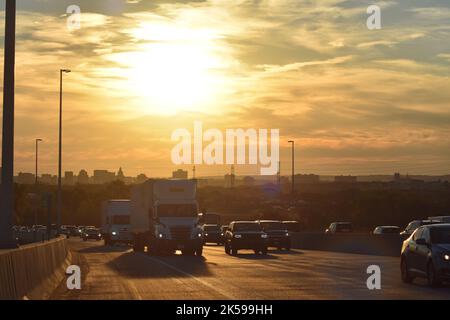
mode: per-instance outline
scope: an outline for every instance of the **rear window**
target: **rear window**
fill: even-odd
[[[220,229],[220,227],[218,226],[204,226],[204,230],[207,231],[219,231]]]
[[[336,231],[341,232],[351,232],[352,230],[352,225],[350,224],[337,224],[336,227]]]
[[[130,224],[130,216],[128,215],[117,215],[112,217],[112,224],[121,225],[125,225]]]
[[[264,230],[269,230],[267,231],[276,230],[286,230],[286,226],[281,223],[282,222],[261,222],[261,226],[262,226]]]
[[[434,244],[450,244],[450,227],[439,227],[435,228],[431,228],[431,242]]]
[[[255,223],[237,223],[235,224],[234,225],[234,231],[261,231],[261,228],[259,224]]]

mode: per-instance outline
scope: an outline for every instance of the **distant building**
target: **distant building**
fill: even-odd
[[[117,175],[117,180],[121,181],[125,181],[125,176],[121,167],[120,167],[118,172]]]
[[[75,183],[74,174],[72,171],[66,171],[65,174],[64,179],[64,183],[67,185],[73,185]]]
[[[34,184],[35,182],[35,175],[31,173],[24,173],[20,172],[16,178],[17,179],[15,179],[18,184]]]
[[[111,182],[115,180],[116,178],[116,176],[114,172],[110,172],[106,170],[94,170],[93,180],[94,184],[102,184]]]
[[[357,178],[358,177],[349,175],[350,176],[335,176],[334,180],[335,182],[346,183],[353,183],[357,182]]]
[[[148,178],[145,174],[141,173],[143,174],[139,174],[136,178],[136,183],[138,183],[138,184],[146,182],[148,179]]]
[[[88,184],[89,182],[89,176],[86,170],[82,169],[79,173],[78,175],[77,182],[80,184]]]
[[[41,184],[53,185],[57,183],[57,176],[56,176],[49,174],[42,174],[39,180]]]
[[[172,178],[175,179],[188,179],[188,171],[186,171],[181,169],[177,169],[179,170],[173,172],[172,174]]]
[[[302,184],[319,183],[320,181],[320,177],[319,175],[311,174],[298,174],[294,176],[294,180],[295,184]]]
[[[243,178],[243,185],[246,186],[254,186],[255,184],[255,178],[254,178],[250,176],[247,176]]]

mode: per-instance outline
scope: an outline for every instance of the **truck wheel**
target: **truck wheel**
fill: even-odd
[[[231,255],[236,256],[238,254],[238,250],[233,248],[231,250]]]
[[[199,247],[198,249],[197,247],[196,253],[195,251],[196,256],[201,257],[203,254],[203,247]]]
[[[225,246],[224,250],[225,248],[225,253],[229,255],[230,253],[230,249],[228,244],[226,243],[225,242]]]

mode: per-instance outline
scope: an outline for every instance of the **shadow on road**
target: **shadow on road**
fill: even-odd
[[[99,246],[94,246],[85,248],[78,250],[78,252],[83,253],[102,253],[121,252],[125,252],[131,249],[129,248],[131,247],[123,245],[119,246],[118,245],[114,246],[110,246],[98,245]]]
[[[239,259],[256,260],[273,260],[278,259],[278,257],[270,254],[265,255],[248,253],[238,253],[238,254],[234,256],[232,255],[229,257],[241,258]]]
[[[297,251],[289,250],[290,251],[285,250],[271,249],[269,248],[268,252],[272,254],[276,254],[293,255],[300,255],[304,254],[304,252],[296,250]]]
[[[107,266],[113,269],[121,275],[126,277],[135,278],[169,278],[197,276],[211,276],[205,257],[185,256],[178,255],[170,256],[150,256],[141,253],[127,252],[106,263]]]

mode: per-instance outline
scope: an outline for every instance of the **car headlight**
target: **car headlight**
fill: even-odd
[[[158,236],[160,239],[163,238],[163,234],[161,233],[159,233]]]
[[[117,235],[117,234],[114,230],[112,233],[113,236]]]
[[[206,233],[205,236],[208,236],[208,233]]]
[[[101,234],[98,234],[98,237],[101,237]]]
[[[233,236],[238,239],[243,237],[241,236],[243,235],[237,234]]]
[[[286,236],[287,236],[288,238],[289,234],[287,231],[285,235]]]
[[[444,257],[445,262],[446,261],[450,261],[450,254],[445,254]]]
[[[268,238],[268,235],[266,234],[261,234],[261,238],[265,238],[264,239]]]
[[[221,233],[221,236],[224,236],[224,233]]]
[[[198,237],[201,238],[202,237],[202,233],[198,233]]]

